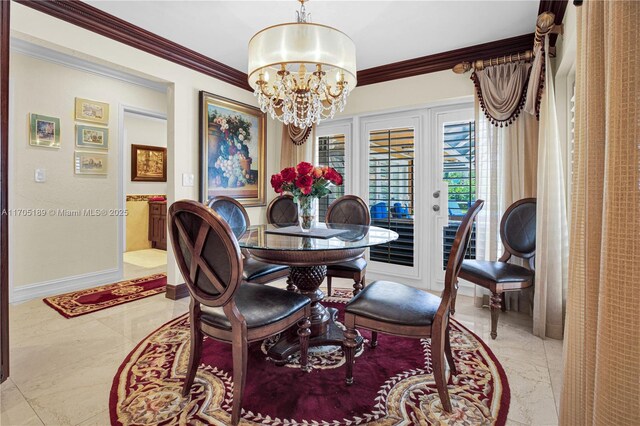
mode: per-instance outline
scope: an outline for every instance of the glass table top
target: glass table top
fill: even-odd
[[[398,238],[398,233],[381,227],[340,224],[331,224],[317,223],[317,228],[346,230],[346,232],[327,239],[267,233],[267,231],[278,229],[276,225],[258,225],[249,227],[238,240],[239,247],[249,249],[272,250],[302,250],[309,251],[332,250],[339,250],[365,248],[394,241]]]

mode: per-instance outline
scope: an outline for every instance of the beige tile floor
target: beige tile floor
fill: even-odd
[[[188,298],[173,302],[159,295],[72,319],[65,319],[40,300],[34,300],[10,307],[11,356],[11,378],[1,385],[0,422],[1,426],[18,425],[109,425],[108,398],[112,380],[120,363],[136,343],[163,323],[188,311]],[[457,319],[474,331],[489,344],[506,370],[511,388],[511,406],[507,424],[518,425],[556,425],[561,372],[562,342],[537,338],[531,335],[531,319],[524,314],[510,313],[501,315],[497,340],[493,341],[489,338],[489,310],[474,307],[471,298],[459,296]],[[162,268],[142,270],[130,265],[125,272],[131,277],[160,272]],[[349,287],[348,281],[338,281],[333,287]]]

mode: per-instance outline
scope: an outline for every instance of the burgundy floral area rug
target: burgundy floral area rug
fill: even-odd
[[[372,350],[368,344],[369,333],[362,331],[366,343],[357,355],[354,371],[355,384],[346,387],[343,355],[341,348],[329,346],[309,349],[313,371],[307,374],[301,370],[297,361],[285,367],[277,367],[264,355],[275,338],[249,347],[248,373],[244,397],[241,424],[246,425],[418,425],[505,425],[509,407],[510,393],[505,372],[490,349],[475,335],[456,321],[452,321],[452,347],[459,374],[448,382],[454,413],[448,414],[442,410],[432,374],[429,341],[399,338],[380,334],[378,347]],[[202,361],[189,397],[183,398],[181,392],[189,355],[189,317],[185,315],[165,324],[146,338],[127,356],[114,378],[109,405],[112,425],[226,425],[230,423],[232,398],[232,364],[231,345],[208,339],[204,342]],[[342,321],[342,309],[348,298],[335,296],[324,301],[326,305],[339,308]]]
[[[149,276],[115,283],[78,291],[63,294],[46,298],[43,301],[66,318],[72,318],[151,296],[164,292],[166,288],[167,279],[165,274],[155,274]]]

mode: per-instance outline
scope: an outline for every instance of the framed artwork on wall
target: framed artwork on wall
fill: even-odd
[[[108,155],[105,153],[97,153],[91,152],[75,151],[74,161],[75,169],[75,174],[88,175],[107,175],[108,171]]]
[[[167,178],[167,149],[163,147],[144,145],[137,145],[133,144],[131,147],[131,181],[166,182]]]
[[[29,122],[30,124],[30,136],[29,141],[30,145],[34,146],[52,148],[60,148],[60,119],[58,118],[35,114],[30,114]]]
[[[81,121],[91,122],[93,123],[107,125],[109,120],[109,104],[102,102],[79,98],[75,98],[75,119]]]
[[[246,206],[265,206],[266,162],[266,115],[258,108],[205,92],[200,91],[200,201],[205,202],[214,197],[223,195],[235,198]]]
[[[89,149],[95,149],[108,150],[108,128],[87,126],[85,125],[76,125],[76,146],[80,148]]]

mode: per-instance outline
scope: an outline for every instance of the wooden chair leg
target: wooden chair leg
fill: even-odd
[[[376,348],[378,344],[378,340],[377,342],[378,336],[378,332],[374,331],[372,331],[372,336],[371,340],[370,345],[372,348]]]
[[[502,312],[506,312],[506,293],[501,293],[501,310]]]
[[[231,425],[235,426],[239,424],[244,390],[246,379],[248,351],[248,344],[245,331],[234,335],[232,347],[233,367],[233,392],[232,415]]]
[[[302,370],[306,372],[310,372],[311,368],[308,362],[308,357],[309,337],[311,333],[310,327],[311,323],[309,319],[310,313],[310,309],[308,306],[306,310],[305,316],[298,324],[299,327],[297,332],[299,337],[300,347],[300,351],[301,355],[300,360]]]
[[[288,276],[286,281],[287,283],[287,285],[286,290],[289,291],[294,292],[296,291],[296,287],[293,282],[290,276]]]
[[[445,334],[445,342],[444,340],[445,348],[445,353],[447,361],[449,365],[450,369],[452,375],[457,375],[457,371],[454,360],[451,348],[450,341],[450,328],[451,327],[447,326]]]
[[[491,321],[491,331],[490,335],[492,339],[496,339],[497,335],[497,328],[498,318],[500,313],[501,307],[501,303],[502,299],[501,294],[497,293],[492,293],[490,299]]]
[[[354,280],[354,284],[353,289],[354,287],[353,294],[354,296],[358,294],[364,288],[365,284],[365,276],[366,275],[362,274],[359,276],[355,275]]]
[[[200,361],[202,351],[203,339],[203,334],[199,326],[200,308],[198,303],[191,299],[190,318],[190,336],[191,340],[190,345],[190,351],[188,367],[183,387],[182,394],[184,398],[190,394],[190,390],[195,378]]]
[[[452,408],[447,386],[447,379],[446,379],[444,338],[446,335],[446,331],[444,337],[439,327],[433,332],[431,343],[432,365],[434,378],[443,409],[448,413],[452,413]]]
[[[328,275],[327,276],[327,287],[328,291],[327,296],[330,297],[332,293],[332,277]]]
[[[357,344],[356,340],[357,334],[355,327],[355,317],[352,315],[347,313],[345,316],[345,323],[346,329],[344,333],[345,341],[344,339],[343,345],[346,361],[346,384],[349,385],[353,384],[353,367],[355,355],[355,349]]]

